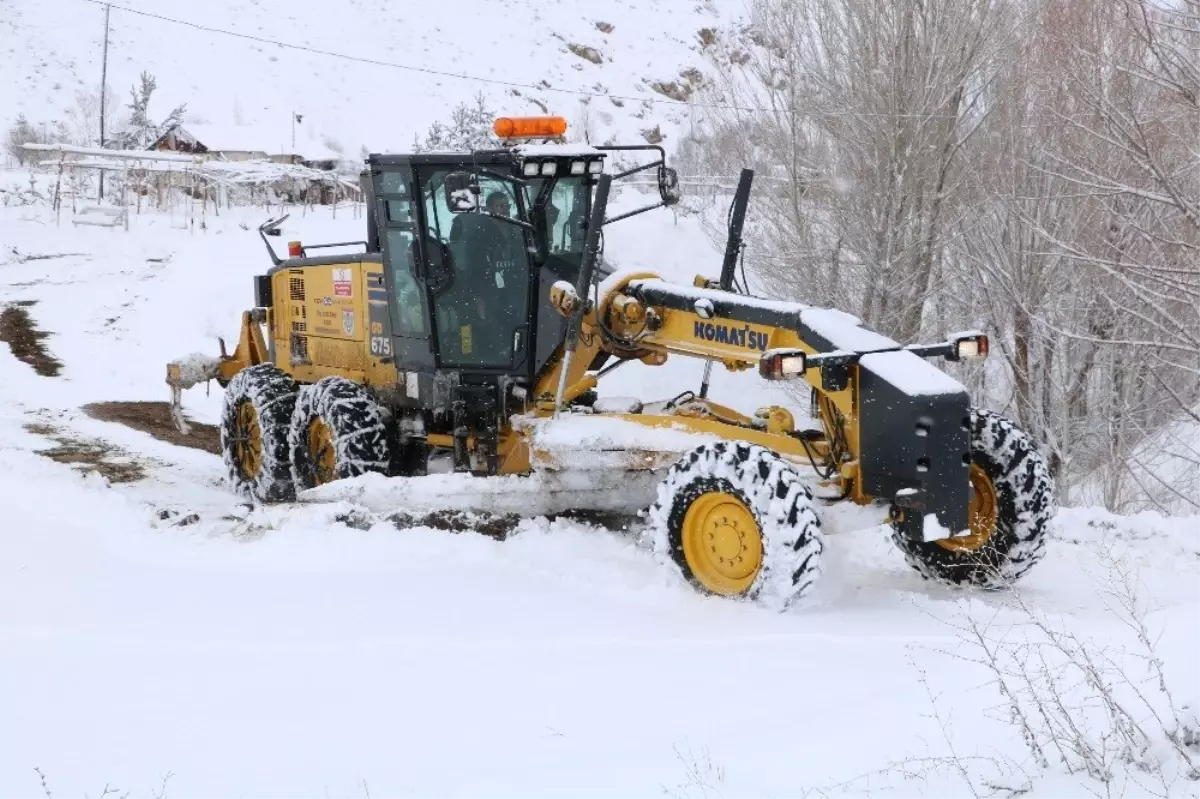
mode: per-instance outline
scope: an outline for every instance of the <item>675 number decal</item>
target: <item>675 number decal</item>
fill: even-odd
[[[392,343],[390,338],[382,336],[371,336],[369,343],[370,351],[372,355],[387,357],[392,355]]]

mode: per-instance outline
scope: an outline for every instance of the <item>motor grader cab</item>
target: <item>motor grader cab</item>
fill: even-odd
[[[987,336],[970,330],[933,344],[903,346],[840,311],[748,296],[734,281],[754,172],[744,169],[730,210],[729,238],[719,276],[676,285],[651,272],[616,272],[601,267],[602,230],[621,219],[679,201],[678,179],[658,146],[591,147],[564,144],[561,118],[498,119],[498,148],[475,152],[369,156],[363,177],[368,206],[366,240],[353,245],[362,252],[321,255],[309,251],[340,245],[289,244],[289,258],[278,258],[266,236],[278,231],[278,219],[260,229],[275,265],[255,281],[256,308],[244,313],[238,346],[216,358],[195,356],[167,365],[176,413],[182,389],[211,378],[226,387],[221,446],[233,487],[258,501],[283,501],[336,487],[341,480],[373,471],[405,481],[442,469],[469,479],[523,475],[530,482],[503,486],[561,497],[560,509],[648,508],[644,540],[696,587],[783,608],[806,593],[819,573],[823,539],[818,502],[847,501],[884,508],[894,542],[911,565],[926,577],[986,586],[1003,584],[1023,574],[1041,555],[1054,497],[1046,466],[1027,436],[1006,419],[972,406],[964,387],[927,360],[986,357]],[[656,402],[613,405],[595,397],[603,376],[629,362],[661,365],[671,356],[701,358],[706,364],[701,385]],[[768,380],[807,383],[812,408],[766,407],[747,413],[707,398],[713,364]],[[608,214],[613,181],[648,171],[656,176],[658,200],[621,214]],[[636,161],[617,170],[608,161],[617,152]]]
[[[383,265],[381,293],[390,299],[386,308],[378,301],[370,308],[370,350],[377,355],[395,351],[398,369],[414,374],[418,390],[395,397],[399,405],[451,415],[457,402],[474,416],[528,394],[562,342],[566,321],[552,304],[549,289],[557,281],[578,282],[595,189],[607,155],[614,151],[648,154],[651,159],[625,172],[621,177],[655,169],[662,191],[660,202],[634,211],[638,213],[678,200],[674,173],[666,167],[663,151],[657,146],[602,147],[518,144],[495,150],[454,155],[371,155],[364,181],[371,206],[366,252],[378,255]],[[505,141],[554,133],[559,127],[531,125],[506,132]],[[512,215],[492,213],[484,201],[497,197],[506,201]]]

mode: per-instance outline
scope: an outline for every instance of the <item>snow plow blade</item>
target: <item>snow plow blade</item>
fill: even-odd
[[[513,417],[514,430],[527,438],[532,469],[528,474],[478,476],[467,473],[445,473],[414,477],[389,477],[374,473],[343,479],[298,492],[296,500],[302,503],[350,502],[373,512],[459,510],[530,517],[551,516],[573,511],[636,513],[652,505],[666,470],[688,451],[715,438],[672,429],[652,428],[600,414],[565,414],[557,418]]]
[[[373,473],[339,480],[299,492],[296,498],[299,503],[312,504],[347,502],[375,514],[387,514],[401,511],[423,513],[451,510],[526,517],[552,516],[574,511],[589,511],[635,514],[652,504],[663,474],[651,471],[617,473],[566,471],[562,472],[535,472],[527,476],[505,476],[479,477],[461,473],[434,474],[416,477],[392,478]]]

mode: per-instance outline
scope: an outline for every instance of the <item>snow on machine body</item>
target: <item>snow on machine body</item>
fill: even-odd
[[[467,480],[490,479],[489,509],[538,513],[648,506],[647,540],[698,589],[784,608],[806,593],[820,571],[823,537],[811,486],[800,477],[811,469],[838,498],[887,508],[894,542],[923,576],[987,587],[1021,576],[1041,555],[1054,494],[1045,464],[1026,435],[1004,418],[973,407],[963,386],[925,359],[985,357],[987,336],[971,330],[937,344],[902,346],[840,311],[748,296],[732,289],[753,172],[744,169],[731,210],[729,238],[720,279],[679,286],[649,272],[604,274],[598,267],[603,226],[678,201],[678,181],[659,146],[591,147],[561,143],[566,122],[554,117],[496,120],[501,147],[483,152],[369,156],[363,178],[369,204],[367,237],[359,254],[312,255],[297,241],[280,260],[264,235],[274,266],[255,280],[255,308],[244,313],[237,349],[218,358],[195,355],[167,365],[178,422],[181,390],[213,378],[226,388],[221,444],[233,487],[260,502],[346,498],[425,505],[466,501]],[[777,405],[746,414],[707,399],[708,377],[713,362],[732,370],[756,369],[763,379],[806,381],[819,428],[797,427],[793,411]],[[671,355],[707,360],[703,385],[657,404],[597,399],[594,388],[607,372],[633,360],[659,366]],[[610,183],[649,169],[656,173],[660,202],[617,216],[606,216]],[[616,174],[606,173],[605,160],[614,151],[652,154],[655,160]],[[450,474],[427,474],[438,460],[449,464]],[[278,233],[278,220],[269,220],[259,232]]]

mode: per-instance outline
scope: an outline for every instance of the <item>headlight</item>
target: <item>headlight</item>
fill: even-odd
[[[585,172],[587,165],[586,161],[576,160],[571,163],[570,171],[571,175],[581,175]]]
[[[597,160],[590,161],[588,165],[588,172],[591,174],[599,174],[603,172],[604,164],[602,159],[595,159]]]
[[[525,162],[523,169],[523,173],[525,177],[534,177],[538,175],[540,166],[537,162]]]
[[[541,165],[541,174],[544,176],[552,176],[556,174],[557,164],[553,161],[547,161]]]
[[[803,376],[807,369],[805,352],[799,350],[775,350],[764,353],[759,362],[759,375],[765,379],[774,381],[795,379]]]

